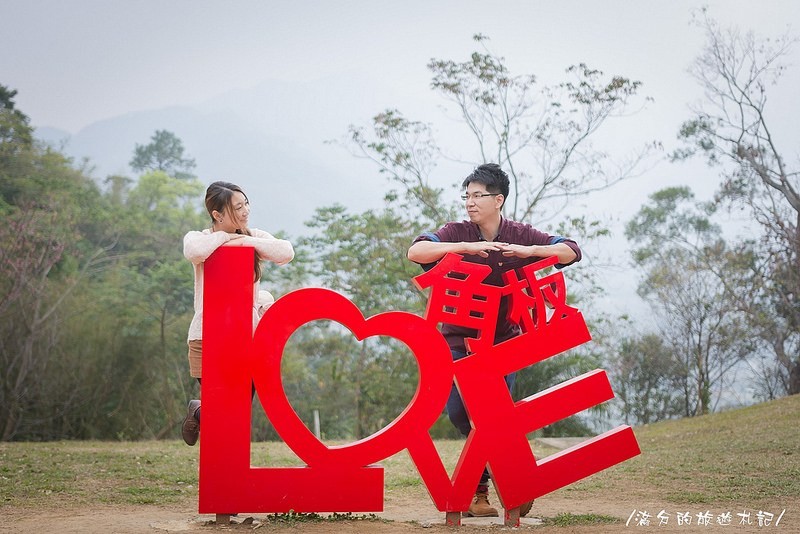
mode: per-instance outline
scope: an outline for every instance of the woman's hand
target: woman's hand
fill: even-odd
[[[232,233],[228,233],[229,240],[222,246],[246,246],[246,239],[242,239],[248,237],[243,234]]]

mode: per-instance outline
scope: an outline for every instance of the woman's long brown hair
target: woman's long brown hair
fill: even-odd
[[[222,181],[218,181],[209,185],[205,198],[205,205],[209,215],[212,220],[212,226],[214,221],[212,213],[216,210],[220,213],[227,213],[232,216],[233,214],[232,199],[235,192],[241,193],[247,201],[247,196],[240,187],[232,183]],[[261,263],[257,253],[254,256],[254,281],[257,282],[261,276]],[[243,233],[246,235],[252,235],[246,227],[243,232],[237,229],[237,233]]]

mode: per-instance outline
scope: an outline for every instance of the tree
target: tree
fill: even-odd
[[[0,439],[38,440],[72,438],[92,439],[162,437],[178,426],[189,387],[197,387],[186,371],[186,332],[192,311],[191,265],[181,256],[179,243],[185,231],[201,226],[206,219],[198,201],[204,187],[197,180],[173,178],[162,172],[147,173],[135,182],[120,176],[109,179],[107,192],[63,155],[47,147],[10,137],[4,138],[0,166],[0,209],[6,222],[0,230]]]
[[[344,207],[336,205],[317,209],[314,216],[306,226],[319,231],[317,235],[299,240],[299,246],[309,251],[306,256],[319,259],[313,263],[311,275],[320,280],[327,288],[342,292],[354,301],[367,316],[394,309],[422,312],[425,302],[410,280],[419,273],[418,267],[408,261],[405,255],[411,237],[422,231],[423,227],[413,221],[404,218],[389,206],[381,210],[369,210],[360,214],[350,214]]]
[[[71,168],[64,157],[32,146],[16,155],[12,161],[13,173],[0,164],[3,191],[7,193],[6,223],[0,229],[0,360],[2,375],[0,382],[0,439],[8,440],[36,419],[33,415],[39,413],[40,424],[49,422],[59,411],[52,411],[43,418],[38,411],[42,405],[52,405],[53,400],[48,398],[50,370],[57,362],[57,353],[69,299],[95,271],[104,265],[109,248],[114,244],[102,230],[96,232],[92,229],[101,217],[98,209],[100,193],[91,180]],[[92,232],[99,239],[94,242],[86,237]]]
[[[506,215],[515,220],[531,221],[534,215],[542,220],[561,212],[571,199],[607,188],[630,175],[631,170],[641,162],[649,150],[643,149],[614,172],[609,168],[607,155],[592,148],[590,139],[609,118],[622,112],[640,89],[641,83],[621,76],[605,77],[603,72],[581,63],[566,68],[566,80],[553,86],[540,86],[535,75],[512,75],[503,60],[488,49],[486,36],[478,34],[473,37],[483,50],[473,52],[468,60],[463,62],[433,59],[427,66],[433,74],[431,87],[453,103],[476,141],[481,163],[493,161],[505,168],[511,177],[512,192]],[[525,171],[534,167],[537,172]]]
[[[71,311],[69,302],[96,270],[105,264],[109,247],[113,244],[113,237],[102,223],[102,204],[100,192],[91,179],[71,167],[69,160],[60,154],[33,142],[28,118],[14,106],[13,98],[17,93],[0,86],[0,207],[5,223],[0,230],[0,440],[35,436],[38,428],[51,427],[72,404],[73,396],[55,397],[54,392],[59,391],[63,326],[66,317]]]
[[[196,166],[194,158],[184,157],[184,149],[182,141],[174,134],[166,130],[158,130],[152,135],[150,144],[144,145],[136,144],[134,155],[129,164],[134,171],[141,172],[162,171],[173,177],[185,179],[194,177],[190,172]]]
[[[681,415],[685,412],[685,403],[681,401],[682,367],[674,357],[674,352],[659,334],[652,334],[625,336],[615,344],[613,351],[612,372],[616,396],[621,404],[620,412],[626,424],[647,424]]]
[[[403,196],[400,204],[411,213],[419,213],[421,219],[435,225],[455,218],[457,213],[453,206],[441,200],[443,191],[430,185],[430,174],[436,166],[439,149],[433,137],[430,124],[406,119],[399,110],[387,110],[373,117],[372,133],[367,133],[365,128],[351,125],[345,144],[355,156],[370,159],[378,165],[379,171],[402,188]],[[393,192],[387,196],[387,200],[398,200],[397,194]]]
[[[433,59],[427,65],[432,74],[431,88],[454,105],[462,123],[476,142],[473,152],[465,158],[473,164],[496,162],[508,172],[511,180],[511,191],[505,207],[507,217],[528,222],[548,220],[562,211],[570,200],[608,187],[634,174],[650,152],[651,146],[640,149],[626,161],[612,165],[608,155],[591,147],[591,138],[609,118],[621,113],[640,89],[641,83],[621,76],[607,77],[600,71],[581,64],[566,68],[567,80],[553,86],[540,86],[535,75],[513,75],[505,65],[505,60],[491,52],[486,45],[489,38],[476,34],[473,39],[482,47],[465,61]],[[380,171],[402,187],[407,197],[415,201],[433,224],[448,220],[453,212],[441,205],[440,191],[430,185],[430,176],[438,161],[446,156],[435,140],[429,124],[407,119],[399,110],[390,109],[374,116],[371,134],[362,127],[351,126],[347,142],[354,154],[371,159],[379,165]]]
[[[205,217],[196,200],[202,197],[204,187],[197,179],[180,179],[156,170],[141,176],[135,186],[125,193],[125,203],[114,208],[117,214],[118,244],[114,251],[119,259],[108,276],[97,281],[97,287],[108,294],[105,299],[121,320],[117,327],[121,331],[114,341],[120,347],[108,356],[113,359],[118,391],[109,393],[108,400],[115,405],[115,432],[124,435],[140,435],[161,438],[174,429],[178,423],[189,388],[196,386],[186,371],[185,336],[193,309],[192,269],[181,253],[180,243],[187,230],[203,226]],[[119,191],[112,190],[108,193],[111,203],[115,202]]]
[[[433,175],[440,161],[456,159],[469,161],[471,166],[491,161],[498,163],[510,174],[511,191],[504,209],[509,218],[531,223],[547,221],[560,214],[570,200],[611,186],[634,175],[650,153],[653,145],[638,150],[624,162],[612,162],[610,156],[591,147],[591,140],[609,119],[622,113],[638,95],[642,83],[620,76],[608,76],[583,64],[567,67],[565,80],[553,86],[542,86],[535,75],[513,75],[503,59],[488,50],[486,36],[477,35],[473,38],[480,48],[463,61],[432,59],[428,64],[432,89],[445,99],[474,143],[466,156],[440,147],[431,124],[407,118],[399,109],[388,109],[375,115],[369,127],[351,125],[344,143],[355,156],[370,159],[400,192],[393,191],[386,197],[391,205],[400,205],[398,227],[406,220],[415,224],[405,227],[429,230],[463,215],[463,205],[444,200],[442,189],[433,186]],[[596,362],[587,353],[577,352],[521,371],[518,375],[517,391],[539,391],[551,385],[548,380],[565,377]],[[566,234],[578,238],[605,234],[606,230],[600,223],[573,216],[558,227]],[[392,248],[385,249],[383,256],[402,259],[415,234],[410,232]],[[359,271],[347,271],[351,277],[359,276]],[[563,432],[555,427],[547,431]]]
[[[800,169],[786,157],[773,127],[778,112],[768,107],[770,86],[777,84],[786,67],[782,62],[798,39],[787,34],[775,40],[759,40],[751,33],[744,33],[736,29],[724,29],[703,9],[696,22],[706,35],[705,47],[692,66],[691,73],[705,92],[704,102],[693,109],[693,117],[682,125],[679,136],[686,144],[672,155],[676,160],[704,154],[709,164],[721,168],[722,180],[717,196],[719,203],[746,208],[761,228],[764,238],[752,243],[756,259],[752,263],[751,277],[739,305],[747,314],[759,337],[773,352],[783,371],[782,379],[789,394],[800,393]]]
[[[6,157],[20,148],[30,148],[33,142],[32,128],[29,124],[29,118],[19,110],[15,108],[14,98],[18,92],[0,84],[0,157]]]
[[[309,372],[295,391],[296,399],[293,403],[298,410],[305,409],[307,417],[313,409],[319,409],[327,438],[363,437],[383,427],[403,410],[413,396],[418,380],[415,360],[404,345],[382,337],[365,339],[358,343],[351,334],[331,325],[316,325],[302,328],[290,350],[296,364]],[[317,209],[308,226],[317,231],[314,236],[302,238],[296,242],[297,257],[279,274],[295,280],[312,280],[349,297],[367,317],[386,311],[398,309],[423,313],[425,302],[410,280],[420,271],[404,257],[410,238],[422,229],[418,224],[402,217],[388,205],[381,210],[369,210],[360,214],[350,214],[344,207],[336,205]],[[276,273],[266,271],[265,279],[272,282]]]
[[[634,243],[634,261],[646,270],[638,292],[653,305],[664,342],[673,350],[673,358],[682,378],[684,413],[688,416],[706,414],[713,410],[725,384],[727,373],[753,353],[752,334],[746,325],[743,314],[738,310],[735,288],[730,288],[724,281],[736,264],[735,258],[720,235],[720,230],[709,218],[714,206],[694,202],[694,196],[687,187],[666,188],[650,196],[651,203],[642,207],[626,227],[626,237]]]
[[[329,440],[353,438],[360,439],[381,429],[400,414],[412,400],[418,381],[418,371],[415,360],[406,347],[395,340],[380,338],[368,338],[359,342],[340,326],[328,321],[316,321],[302,327],[291,337],[284,354],[283,374],[291,376],[291,380],[284,379],[287,395],[300,418],[310,423],[314,410],[319,411],[322,439]]]
[[[557,385],[582,374],[597,369],[600,365],[598,355],[585,347],[579,347],[564,354],[560,354],[525,368],[517,372],[515,383],[511,393],[516,401],[535,393]],[[586,436],[594,434],[592,422],[598,422],[605,414],[606,406],[601,404],[590,409],[588,415],[583,413],[571,416],[557,421],[534,432],[534,435],[546,437],[569,436]]]
[[[15,107],[14,98],[18,92],[0,84],[0,213],[4,213],[14,202],[20,191],[24,189],[25,175],[30,163],[33,144],[32,129],[29,124],[29,118]]]

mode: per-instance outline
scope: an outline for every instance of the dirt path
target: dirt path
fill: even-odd
[[[233,519],[237,524],[219,527],[213,524],[214,515],[198,515],[193,503],[166,508],[153,506],[70,508],[61,510],[8,508],[3,510],[0,532],[27,533],[64,533],[101,534],[114,533],[243,532],[248,531],[265,532],[286,531],[322,534],[434,532],[488,532],[511,531],[503,526],[501,518],[463,518],[460,530],[444,525],[444,514],[435,509],[424,489],[405,490],[395,495],[388,491],[385,498],[385,511],[377,514],[379,520],[331,520],[312,522],[277,522],[264,515],[253,515],[252,524],[244,514]],[[757,506],[751,506],[751,527],[740,525],[735,505],[703,505],[672,507],[665,503],[639,502],[612,495],[602,498],[582,499],[568,492],[556,492],[538,500],[517,531],[533,531],[539,533],[581,533],[604,534],[627,532],[632,534],[709,532],[738,534],[747,532],[776,533],[800,533],[800,499],[791,499],[780,506],[787,509],[779,525],[759,526],[756,518]],[[552,518],[564,513],[579,514],[594,514],[616,517],[619,521],[613,524],[598,523],[581,526],[542,526],[542,517]],[[676,512],[691,512],[692,525],[677,525]],[[730,525],[717,525],[716,518],[727,511],[733,513]],[[652,517],[649,525],[638,525],[640,517],[631,515],[646,510]],[[711,512],[711,525],[698,525],[696,514]],[[666,508],[671,522],[660,526],[656,514]],[[772,510],[776,515],[782,510]]]

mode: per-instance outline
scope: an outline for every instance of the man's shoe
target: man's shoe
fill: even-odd
[[[498,510],[490,505],[488,499],[488,491],[477,491],[475,497],[466,514],[469,517],[498,517],[499,515]]]
[[[523,517],[527,515],[530,511],[534,502],[533,500],[527,502],[520,505],[519,509],[520,517]]]
[[[183,439],[187,445],[191,446],[195,445],[199,437],[200,423],[196,416],[196,414],[201,405],[200,400],[192,400],[188,403],[187,414],[182,425],[182,435]]]

